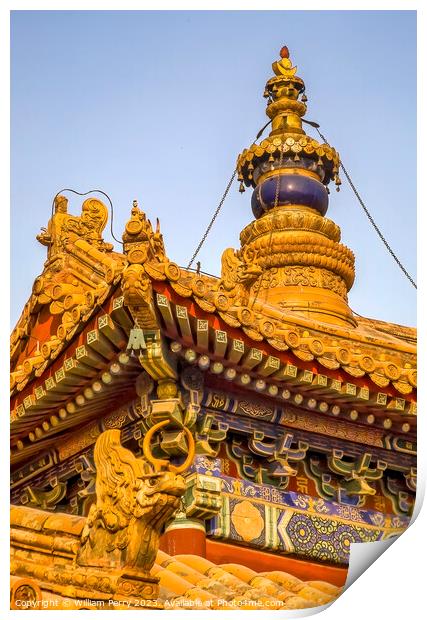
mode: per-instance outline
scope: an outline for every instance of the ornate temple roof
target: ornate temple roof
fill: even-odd
[[[12,335],[11,411],[12,437],[18,451],[29,441],[31,453],[42,447],[41,442],[76,423],[91,419],[109,392],[120,399],[133,384],[140,367],[126,352],[129,335],[136,322],[142,327],[153,328],[160,326],[164,334],[173,340],[172,348],[188,360],[212,367],[215,375],[272,397],[285,398],[329,416],[336,416],[337,399],[342,401],[341,409],[355,421],[354,407],[362,408],[368,423],[407,432],[415,421],[416,407],[412,394],[416,384],[416,330],[352,315],[350,324],[324,322],[265,301],[260,294],[254,303],[247,301],[247,292],[239,293],[244,284],[231,280],[240,269],[232,250],[224,251],[222,277],[217,279],[181,268],[167,258],[159,228],[154,232],[144,213],[135,205],[124,235],[124,253],[118,253],[103,245],[99,229],[95,229],[97,244],[93,243],[93,227],[89,233],[75,225],[71,232],[65,226],[57,233],[62,241],[57,240],[41,274],[35,281],[32,294]],[[101,201],[91,200],[95,220],[98,210],[107,211]],[[50,224],[52,231],[57,217],[65,218],[64,213],[55,213]],[[308,387],[314,399],[305,399]],[[68,216],[73,224],[82,218]]]
[[[168,257],[158,221],[155,228],[134,200],[118,252],[102,238],[109,210],[98,198],[84,200],[80,216],[70,215],[66,196],[56,195],[50,220],[37,238],[47,249],[47,259],[11,337],[11,502],[11,507],[12,605],[24,591],[41,600],[58,600],[68,608],[83,608],[80,600],[114,601],[124,610],[138,597],[150,602],[145,606],[193,609],[292,609],[324,605],[339,595],[351,542],[386,539],[403,531],[410,521],[416,484],[416,329],[359,316],[349,307],[348,294],[355,278],[354,253],[340,242],[340,228],[326,217],[331,180],[340,188],[338,152],[306,135],[303,124],[306,107],[305,87],[284,46],[264,90],[271,127],[269,136],[240,153],[236,166],[241,191],[251,187],[253,220],[241,231],[239,249],[228,248],[222,253],[220,278],[179,266]],[[194,538],[203,530],[205,549],[200,555],[177,552],[176,541],[190,521]],[[238,550],[237,562],[224,562],[220,544]],[[319,563],[322,572],[308,572],[301,566]],[[318,573],[335,583],[305,578]],[[256,553],[255,565],[246,552]]]

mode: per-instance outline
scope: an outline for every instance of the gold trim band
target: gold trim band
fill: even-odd
[[[320,176],[312,171],[301,168],[276,168],[273,170],[268,171],[261,175],[257,181],[257,185],[261,183],[265,180],[273,176],[277,176],[279,174],[283,175],[288,174],[298,174],[302,176],[307,176],[313,178],[321,183]]]

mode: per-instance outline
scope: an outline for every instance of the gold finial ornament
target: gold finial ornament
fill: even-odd
[[[240,233],[241,248],[237,255],[245,257],[245,263],[260,270],[261,275],[254,280],[248,295],[248,305],[259,303],[277,306],[285,312],[294,312],[313,319],[345,325],[354,325],[355,321],[347,302],[347,294],[354,281],[354,254],[340,242],[340,228],[325,217],[328,207],[329,181],[334,180],[338,189],[341,182],[338,176],[339,156],[333,147],[322,143],[307,135],[303,127],[303,118],[307,111],[304,81],[297,74],[297,68],[291,61],[288,48],[284,46],[280,51],[280,59],[272,63],[274,75],[266,83],[264,95],[267,99],[266,115],[271,119],[271,133],[258,144],[254,143],[240,154],[237,163],[238,178],[241,183],[240,191],[246,186],[254,188],[251,203],[253,213],[256,219]]]
[[[316,140],[306,135],[302,125],[302,119],[307,111],[304,81],[296,75],[297,67],[292,65],[288,48],[284,45],[280,52],[280,60],[273,62],[272,67],[275,75],[266,82],[264,97],[268,99],[266,113],[272,122],[272,129],[269,136],[258,145],[254,143],[249,149],[245,149],[239,157],[237,163],[239,178],[245,185],[255,187],[258,183],[261,176],[275,167],[271,162],[271,157],[277,160],[282,151],[285,160],[304,157],[312,161],[311,171],[319,176],[321,182],[327,185],[331,179],[335,179],[339,166],[339,156],[335,149],[327,144],[321,144]],[[266,166],[261,165],[266,161],[270,160],[270,165]],[[286,167],[290,166],[289,161]]]
[[[296,73],[298,67],[292,67],[292,63],[289,57],[289,51],[287,46],[283,46],[280,51],[281,61],[275,61],[272,66],[274,73],[278,76],[283,75],[286,77],[293,77]]]

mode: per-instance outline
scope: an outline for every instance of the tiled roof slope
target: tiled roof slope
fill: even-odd
[[[160,595],[166,608],[181,608],[250,609],[296,609],[314,607],[329,603],[340,594],[341,589],[325,581],[303,581],[285,571],[271,571],[259,573],[245,566],[233,563],[217,565],[207,559],[194,555],[183,555],[171,556],[159,550],[152,573],[160,578]]]
[[[323,581],[304,581],[286,572],[274,570],[259,573],[245,566],[235,563],[216,564],[198,555],[171,555],[159,550],[151,574],[159,579],[159,596],[151,607],[169,609],[296,609],[320,606],[329,603],[341,593],[342,588]],[[78,569],[74,562],[86,518],[48,512],[20,506],[12,506],[10,515],[11,527],[11,595],[17,587],[28,587],[35,591],[42,601],[56,600],[56,607],[46,606],[46,609],[92,609],[92,604],[88,599],[87,603],[78,598],[77,589],[70,584],[65,587],[60,573],[68,574],[69,568]],[[135,608],[135,598],[121,594],[118,609]],[[101,599],[105,599],[111,598],[111,594],[105,594]],[[94,591],[94,601],[98,597]]]

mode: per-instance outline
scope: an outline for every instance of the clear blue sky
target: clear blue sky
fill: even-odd
[[[115,236],[120,237],[135,197],[152,220],[159,216],[169,258],[186,266],[231,176],[238,153],[250,144],[266,121],[263,89],[282,44],[287,44],[299,75],[305,80],[309,106],[307,118],[318,121],[331,144],[335,146],[383,233],[412,276],[416,279],[416,15],[414,11],[264,11],[202,12],[172,11],[20,11],[12,13],[11,52],[11,201],[12,295],[11,320],[14,325],[45,260],[46,249],[34,239],[40,228],[48,223],[53,195],[64,186],[83,191],[97,187],[108,193],[113,200]],[[407,325],[416,324],[416,294],[376,235],[344,179],[340,194],[331,189],[329,216],[342,227],[342,239],[356,254],[356,282],[350,294],[350,305],[358,314]],[[240,196],[236,182],[200,255],[203,270],[219,274],[222,249],[239,246],[239,231],[252,219],[249,190]],[[71,211],[79,213],[81,200],[70,199]]]

